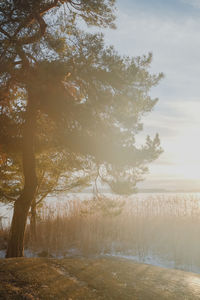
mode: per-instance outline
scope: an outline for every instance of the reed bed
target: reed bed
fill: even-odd
[[[49,203],[45,203],[37,210],[37,239],[33,239],[30,232],[30,225],[27,226],[27,230],[25,244],[26,249],[34,253],[47,253],[55,256],[80,255],[90,256],[91,255],[114,255],[127,256],[142,262],[169,267],[192,271],[200,273],[200,194],[166,194],[138,195],[128,197],[118,197],[102,195],[93,199],[86,200],[80,199],[57,201]],[[1,224],[0,229],[0,250],[5,249],[8,235],[8,229]]]
[[[51,206],[45,205],[38,211],[37,232],[37,240],[32,242],[30,238],[26,238],[26,246],[33,251],[40,251],[44,250],[49,253],[59,256],[63,256],[71,254],[94,255],[98,255],[102,254],[130,256],[140,261],[164,266],[177,268],[192,271],[200,272],[200,196],[196,195],[174,195],[167,194],[163,195],[141,196],[128,197],[125,199],[121,197],[115,197],[100,196],[98,199],[86,201],[80,200],[69,200],[65,202]]]

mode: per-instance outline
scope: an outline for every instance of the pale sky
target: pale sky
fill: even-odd
[[[126,54],[132,56],[136,56],[153,52],[152,72],[163,72],[165,76],[160,85],[152,90],[152,96],[159,97],[159,101],[153,112],[143,119],[144,123],[145,133],[152,135],[158,132],[160,136],[161,142],[164,152],[157,161],[151,164],[149,174],[142,186],[147,188],[188,189],[200,189],[200,79],[200,0],[117,0],[118,11],[117,30],[113,31],[109,30],[106,31],[106,42],[114,45],[121,54]]]

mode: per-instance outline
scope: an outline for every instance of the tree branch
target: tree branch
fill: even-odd
[[[7,195],[2,191],[0,191],[0,195],[7,199],[7,200],[15,202],[15,201],[18,199]],[[18,197],[18,196],[17,195],[17,197]]]
[[[47,25],[44,20],[40,15],[41,14],[37,14],[35,18],[38,22],[40,26],[40,27],[39,31],[34,34],[33,36],[27,37],[22,38],[15,42],[17,43],[17,44],[22,46],[23,45],[31,44],[32,43],[36,42],[44,35],[46,31]]]
[[[0,28],[0,32],[10,39],[11,39],[11,37],[1,26]]]

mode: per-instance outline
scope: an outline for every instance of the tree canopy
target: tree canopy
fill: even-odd
[[[15,172],[15,162],[21,154],[21,169],[23,173],[23,187],[15,204],[10,239],[7,256],[23,256],[23,240],[27,216],[38,186],[39,171],[44,169],[40,158],[45,157],[44,153],[54,153],[52,162],[53,166],[59,153],[65,153],[65,157],[70,156],[70,165],[66,165],[66,170],[74,172],[85,167],[91,170],[102,166],[103,170],[102,177],[113,187],[122,179],[129,180],[134,188],[137,182],[145,171],[148,163],[157,158],[161,151],[158,135],[153,138],[147,137],[146,143],[142,146],[137,146],[135,138],[136,134],[142,130],[142,117],[152,110],[158,99],[152,99],[149,93],[151,88],[158,84],[163,75],[150,74],[148,70],[152,60],[151,54],[133,58],[120,56],[112,46],[105,46],[103,34],[92,34],[81,30],[75,21],[80,18],[90,25],[113,27],[114,15],[114,0],[94,1],[33,1],[3,1],[0,5],[0,118],[1,125],[0,138],[2,161],[9,157],[10,161],[8,166]],[[2,168],[4,176],[9,174]]]

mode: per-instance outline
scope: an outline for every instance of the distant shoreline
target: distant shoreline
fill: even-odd
[[[99,189],[99,194],[107,194],[119,196],[132,196],[140,194],[149,193],[184,193],[200,193],[200,189],[198,190],[184,190],[178,189],[174,190],[160,189],[138,189],[138,191],[136,193],[128,195],[125,195],[115,194],[108,190],[103,189]],[[77,191],[69,192],[66,194],[93,194],[92,190],[86,190],[82,191]],[[52,195],[50,195],[47,197],[52,197]]]

